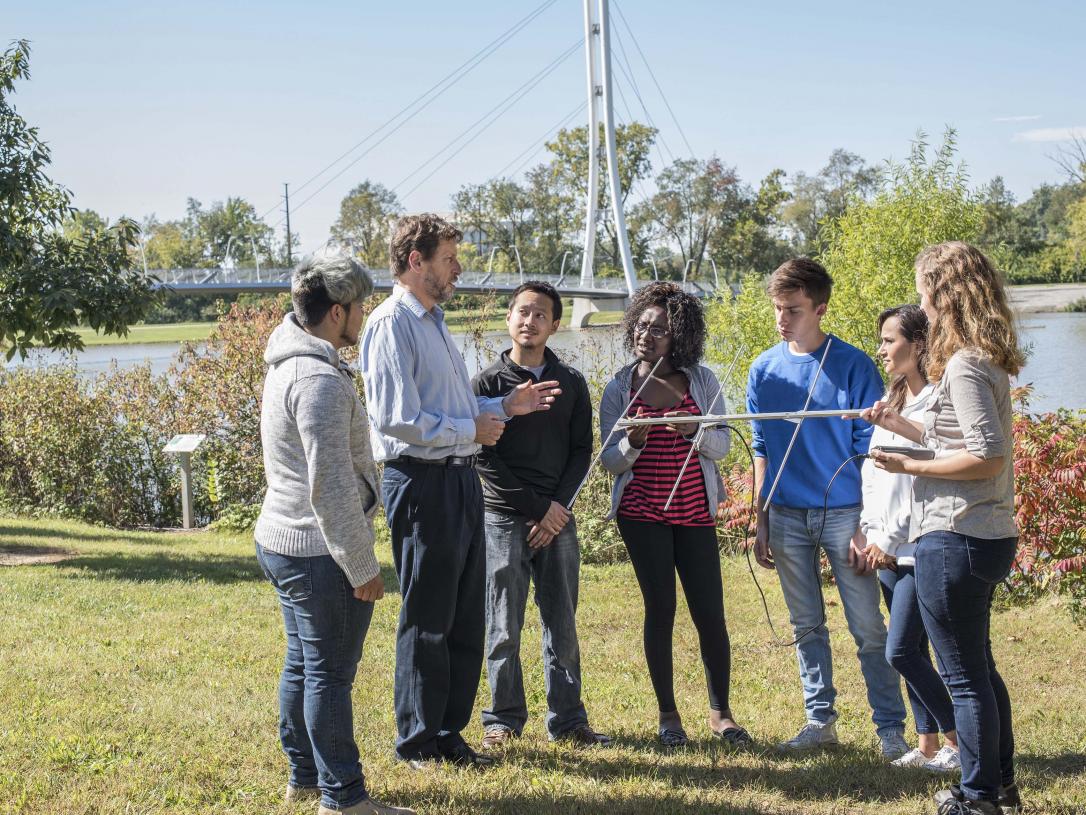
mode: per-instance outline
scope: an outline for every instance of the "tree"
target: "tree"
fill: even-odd
[[[111,227],[71,237],[64,235],[63,224],[75,214],[70,192],[49,178],[50,148],[40,140],[37,129],[29,126],[10,103],[17,81],[29,79],[29,43],[18,40],[0,55],[0,344],[8,344],[7,358],[25,354],[34,345],[71,350],[84,347],[74,327],[82,322],[108,334],[126,334],[128,326],[140,319],[154,301],[153,280],[132,264],[132,253],[137,244],[138,227],[132,220],[122,219]]]
[[[781,213],[783,206],[792,197],[784,185],[785,173],[780,169],[773,169],[760,183],[757,193],[745,208],[731,233],[722,233],[720,242],[712,248],[713,256],[725,273],[727,280],[731,283],[738,282],[744,274],[754,271],[764,274],[770,272],[794,254],[794,250],[781,236]]]
[[[570,130],[562,129],[553,141],[545,144],[552,155],[551,165],[557,187],[577,219],[571,224],[572,231],[579,232],[584,228],[583,206],[587,195],[589,152],[588,127],[584,126]],[[649,153],[654,143],[657,130],[636,121],[616,127],[616,143],[619,183],[624,204],[636,185],[648,177],[652,169]],[[610,198],[608,176],[601,160],[600,191],[597,210],[606,238],[596,244],[604,264],[616,270],[621,268],[618,237],[610,213]],[[642,260],[648,248],[644,231],[649,225],[646,218],[630,218],[627,225],[631,247],[636,263]],[[603,144],[603,126],[599,143]]]
[[[692,261],[692,276],[697,277],[711,241],[720,233],[733,231],[745,208],[746,198],[734,168],[728,167],[715,157],[708,160],[678,159],[657,176],[657,191],[649,201],[648,211],[659,236],[679,249],[684,269]]]
[[[463,186],[453,195],[452,204],[457,221],[475,247],[479,257],[489,264],[489,256],[493,250],[501,250],[504,256],[495,258],[495,265],[501,271],[508,271],[516,267],[515,255],[520,252],[523,261],[534,258],[531,251],[535,221],[531,199],[526,189],[510,179],[493,179],[479,184]]]
[[[783,220],[791,233],[796,251],[802,254],[813,254],[817,252],[823,227],[843,213],[849,201],[856,196],[864,197],[873,191],[878,181],[878,170],[866,164],[860,156],[839,148],[833,151],[826,165],[813,177],[799,171],[793,178],[791,202],[784,209]]]
[[[941,146],[930,156],[924,134],[919,134],[908,159],[902,164],[888,163],[874,194],[867,198],[854,194],[842,215],[825,226],[824,250],[819,258],[835,281],[825,328],[874,357],[878,344],[876,324],[878,314],[887,307],[918,301],[914,286],[914,260],[922,247],[948,240],[976,241],[984,210],[969,190],[963,168],[955,163],[955,133],[948,129]],[[747,274],[736,301],[718,300],[709,306],[710,335],[721,339],[711,356],[723,363],[742,345],[746,350],[730,386],[742,392],[742,375],[760,352],[777,341],[771,304],[766,294],[763,274]]]
[[[396,195],[379,183],[365,180],[352,189],[341,201],[339,217],[331,229],[332,237],[351,246],[366,266],[375,269],[387,269],[389,265],[388,246],[390,234],[390,221],[403,210]]]
[[[825,327],[874,357],[879,343],[876,328],[877,315],[888,307],[917,301],[914,278],[914,257],[926,246],[949,240],[975,242],[982,222],[983,207],[969,190],[963,165],[956,164],[956,133],[948,128],[941,144],[929,157],[925,134],[919,133],[908,158],[903,164],[889,163],[876,193],[869,200],[855,196],[843,215],[827,226],[824,251],[820,258],[834,280],[833,300]]]

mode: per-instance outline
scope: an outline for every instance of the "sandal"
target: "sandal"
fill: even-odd
[[[686,732],[680,727],[677,729],[661,727],[658,732],[658,739],[663,748],[672,749],[683,747],[688,744],[688,738]]]
[[[754,746],[754,740],[746,729],[742,727],[732,727],[721,731],[714,731],[714,735],[726,744],[732,747],[739,748],[745,748]]]

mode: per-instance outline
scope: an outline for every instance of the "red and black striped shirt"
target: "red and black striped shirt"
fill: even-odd
[[[633,476],[624,489],[617,514],[630,519],[673,525],[696,526],[715,526],[715,521],[709,510],[703,473],[697,452],[693,454],[668,509],[664,509],[694,438],[689,440],[661,425],[652,425],[645,445],[632,467]],[[638,397],[629,408],[629,415],[635,415],[640,407],[643,417],[660,417],[669,412],[681,410],[699,416],[701,411],[688,390],[679,405],[666,408],[654,408]]]

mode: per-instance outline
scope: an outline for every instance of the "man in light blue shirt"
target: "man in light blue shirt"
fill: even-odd
[[[360,356],[375,460],[385,462],[382,490],[402,599],[398,630],[394,697],[398,733],[396,754],[415,767],[432,760],[483,767],[494,760],[474,753],[459,733],[470,719],[481,671],[484,633],[485,549],[482,493],[474,462],[482,444],[496,444],[509,417],[547,409],[561,392],[556,381],[522,384],[503,397],[475,397],[466,366],[450,335],[439,304],[451,298],[461,271],[456,252],[463,233],[436,215],[424,214],[400,219],[390,245],[391,268],[397,280],[392,294],[371,313],[362,337]]]

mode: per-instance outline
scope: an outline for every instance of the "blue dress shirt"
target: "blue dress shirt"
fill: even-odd
[[[397,284],[391,295],[374,310],[367,321],[360,344],[360,362],[364,383],[374,457],[376,461],[387,461],[403,455],[429,459],[474,455],[482,448],[475,440],[475,418],[482,412],[490,412],[506,419],[501,397],[486,398],[474,396],[465,362],[446,326],[443,309],[436,305],[428,312],[413,294]]]

